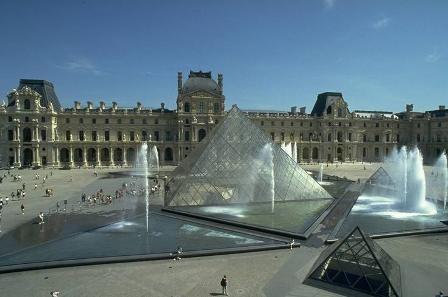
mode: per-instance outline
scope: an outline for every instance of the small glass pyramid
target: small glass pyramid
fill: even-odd
[[[376,243],[369,237],[364,234],[359,227],[355,227],[352,232],[343,239],[329,247],[322,253],[312,268],[308,278],[325,282],[363,292],[375,296],[401,296],[401,276],[399,264],[394,260]]]

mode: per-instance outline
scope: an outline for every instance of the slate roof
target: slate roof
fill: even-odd
[[[342,98],[342,93],[338,92],[326,92],[318,95],[316,102],[311,113],[312,116],[317,116],[319,117],[323,115],[328,105],[329,105],[334,101],[339,98]]]
[[[18,90],[25,86],[27,86],[41,95],[40,103],[42,107],[48,107],[50,102],[52,102],[53,108],[57,111],[61,109],[61,105],[57,96],[55,92],[53,84],[51,82],[44,80],[25,79],[21,79],[19,85]],[[8,106],[13,106],[15,103],[15,101],[11,101]]]
[[[204,72],[200,71],[198,72],[190,71],[189,77],[183,85],[182,90],[185,93],[189,93],[198,90],[202,90],[210,92],[216,94],[220,94],[220,89],[216,81],[211,78],[211,72]]]

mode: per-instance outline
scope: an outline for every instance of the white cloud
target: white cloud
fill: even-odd
[[[441,56],[439,52],[437,50],[433,50],[433,51],[425,56],[425,61],[428,63],[435,63],[440,60]]]
[[[326,9],[330,9],[334,7],[336,0],[323,0],[324,6]]]
[[[384,28],[388,26],[390,22],[390,18],[384,17],[381,18],[372,24],[372,28],[378,30]]]
[[[66,63],[62,66],[60,68],[70,71],[79,72],[85,72],[93,74],[98,76],[107,74],[106,73],[102,71],[88,59],[83,57],[81,57],[70,61]]]

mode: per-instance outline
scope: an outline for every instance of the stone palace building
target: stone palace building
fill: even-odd
[[[158,108],[145,107],[139,102],[132,108],[120,107],[116,101],[110,107],[101,101],[96,107],[91,101],[83,106],[77,100],[72,107],[62,107],[52,84],[48,81],[21,79],[17,89],[8,94],[6,102],[0,106],[0,166],[49,166],[72,167],[99,166],[133,166],[142,141],[157,146],[161,165],[176,165],[190,154],[196,146],[225,116],[225,98],[223,90],[223,75],[218,73],[217,80],[212,78],[211,72],[191,72],[186,80],[178,72],[177,110],[166,109],[163,102]],[[307,113],[305,107],[292,107],[290,111],[246,110],[246,114],[289,153],[298,162],[343,162],[360,161],[375,162],[380,161],[391,152],[394,146],[417,145],[422,151],[426,162],[430,162],[448,148],[448,110],[442,104],[438,109],[422,112],[414,112],[412,104],[406,106],[406,110],[398,113],[383,111],[350,111],[341,93],[327,92],[318,95],[311,113]]]

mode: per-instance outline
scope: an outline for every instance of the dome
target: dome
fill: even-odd
[[[183,92],[185,93],[189,93],[194,91],[201,90],[213,93],[219,94],[220,89],[217,83],[211,77],[211,73],[209,72],[204,73],[202,72],[190,72],[189,78],[186,80],[182,88]]]

